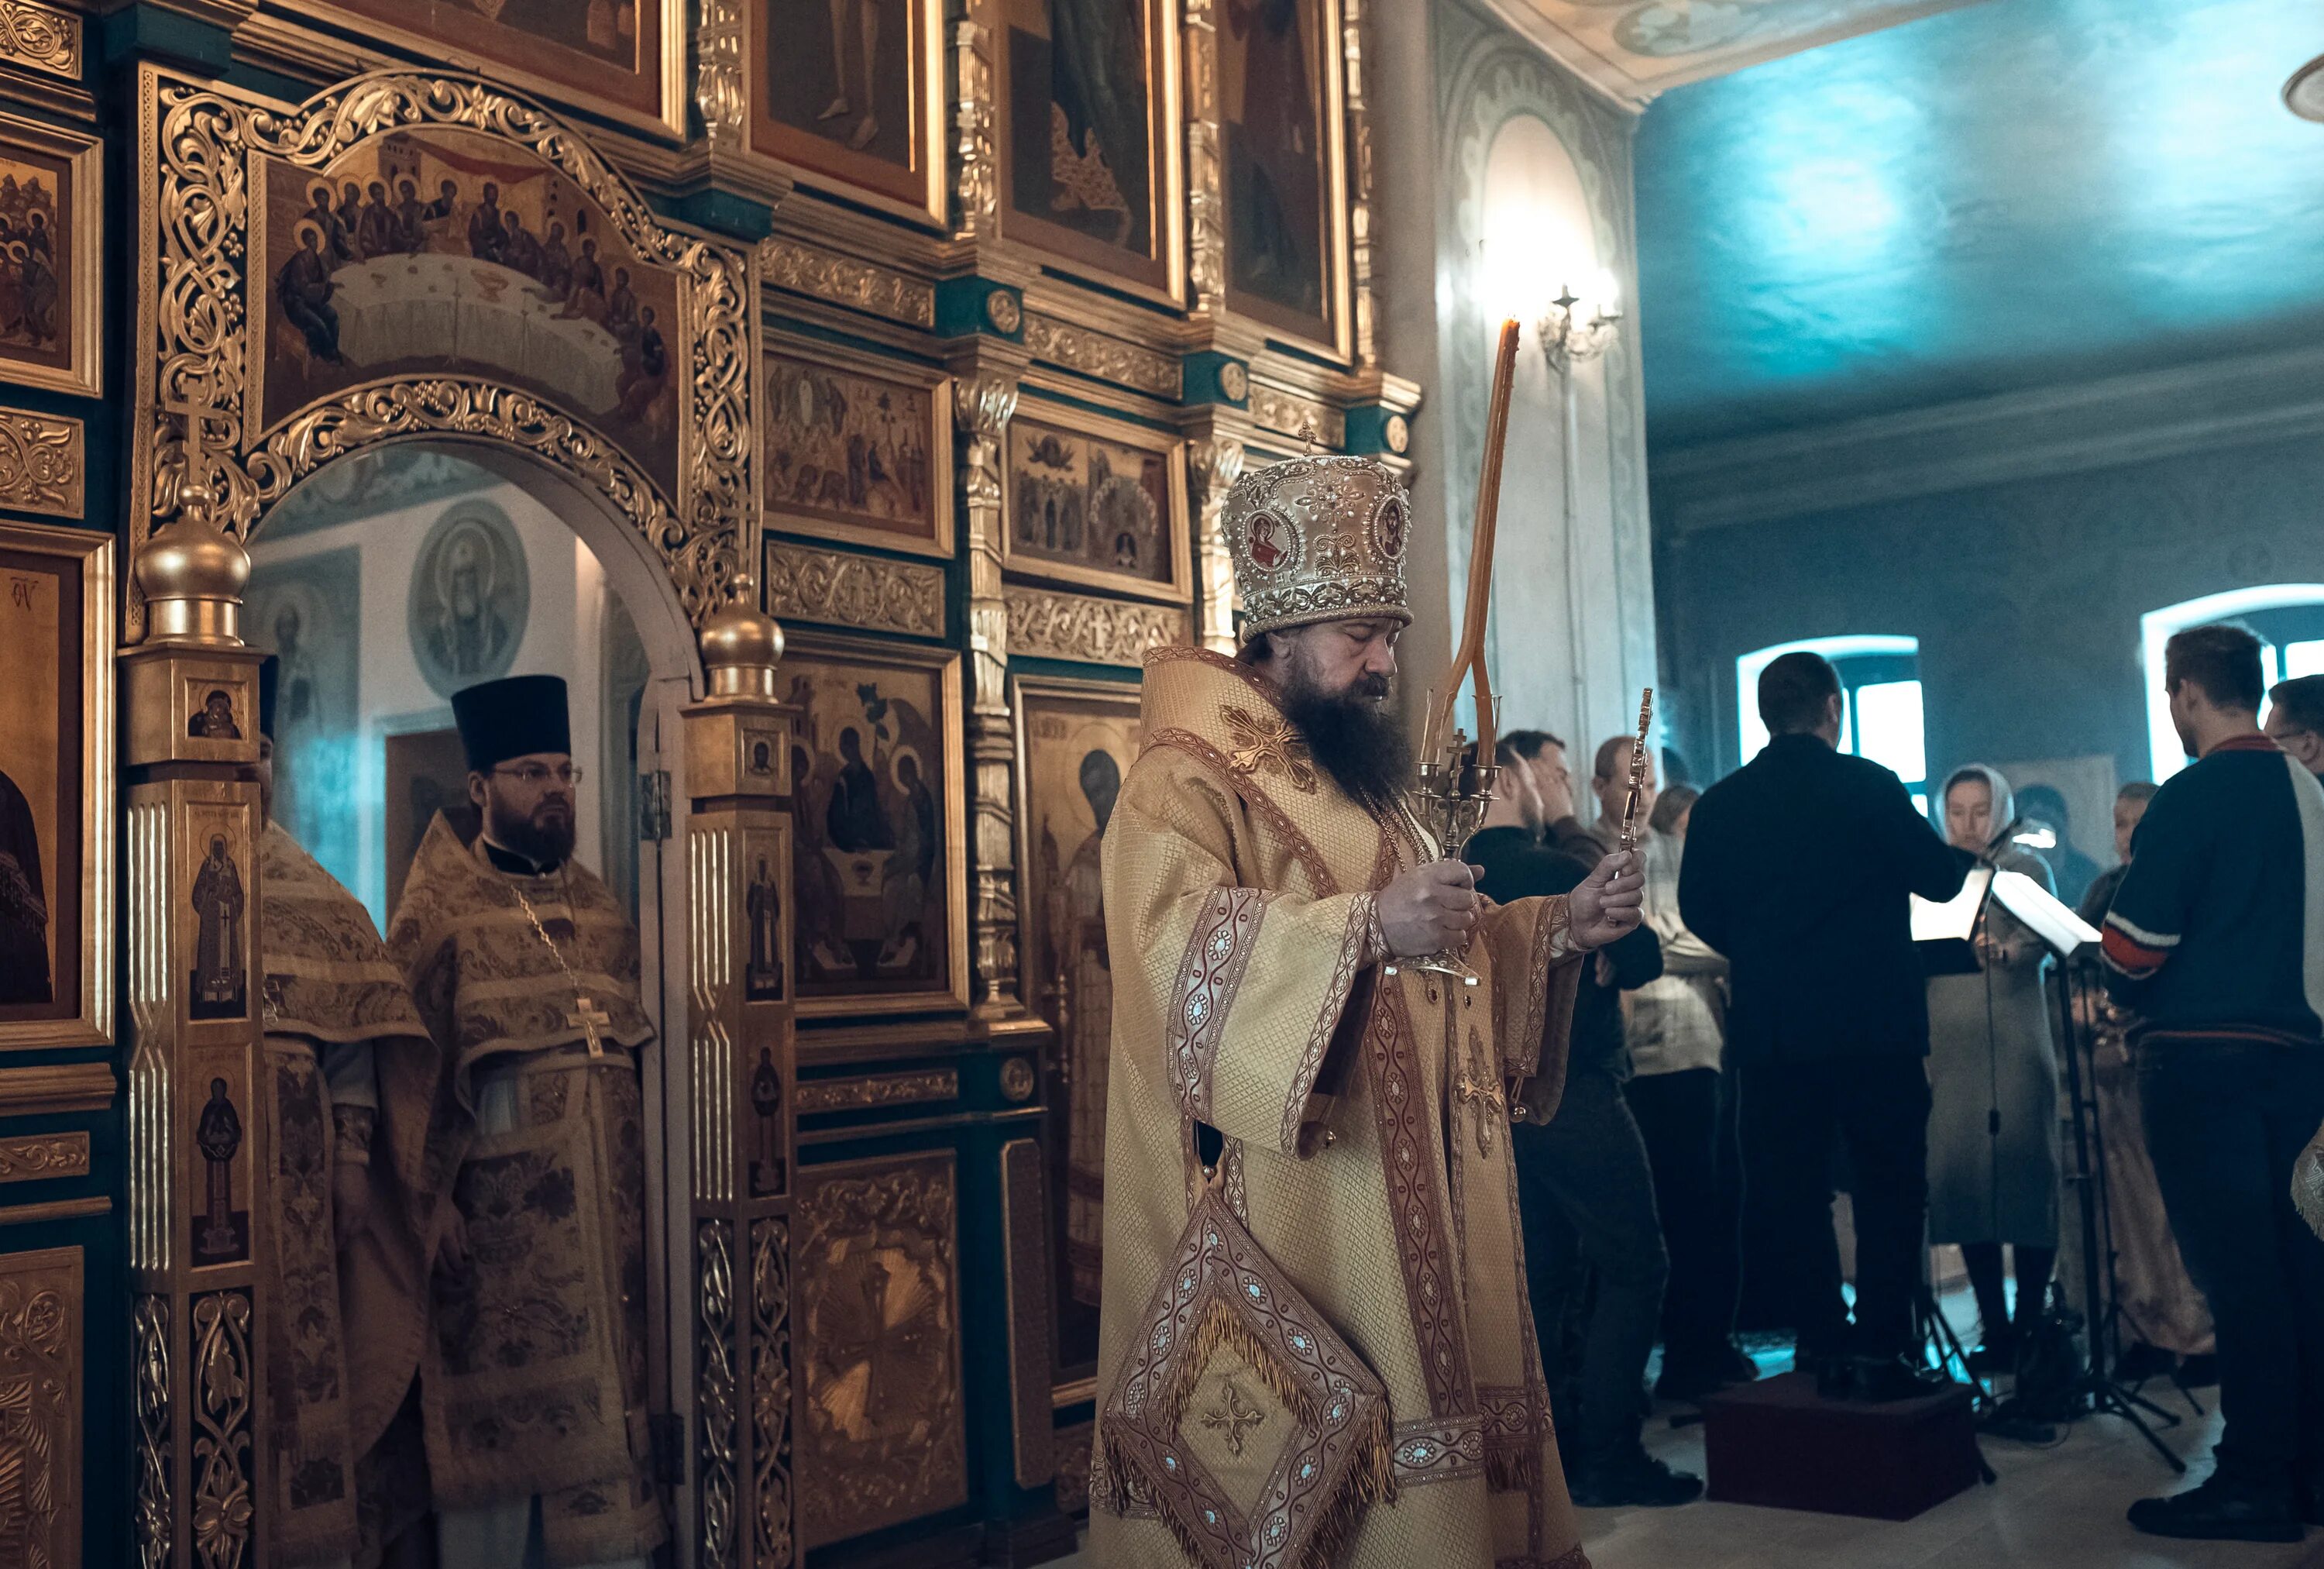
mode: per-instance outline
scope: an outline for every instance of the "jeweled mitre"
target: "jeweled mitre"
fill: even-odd
[[[1224,507],[1223,523],[1246,612],[1243,637],[1319,622],[1374,616],[1410,622],[1404,574],[1411,514],[1408,495],[1391,470],[1375,460],[1360,457],[1317,456],[1288,459],[1246,474],[1233,485]]]

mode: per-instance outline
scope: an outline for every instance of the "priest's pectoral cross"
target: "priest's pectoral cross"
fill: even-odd
[[[576,1009],[566,1014],[565,1021],[568,1026],[581,1029],[584,1032],[589,1057],[594,1059],[605,1056],[601,1029],[612,1022],[612,1016],[597,1007],[586,994],[576,994]]]
[[[1488,1062],[1480,1032],[1471,1025],[1469,1032],[1466,1065],[1454,1084],[1457,1103],[1476,1106],[1476,1140],[1480,1157],[1489,1157],[1492,1151],[1494,1125],[1507,1118],[1508,1102],[1499,1075]]]

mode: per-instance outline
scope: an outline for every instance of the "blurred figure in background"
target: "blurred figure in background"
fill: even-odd
[[[1686,928],[1677,906],[1685,826],[1700,791],[1680,785],[1655,798],[1643,846],[1647,877],[1646,921],[1663,944],[1664,974],[1628,996],[1626,1031],[1634,1074],[1624,1091],[1646,1147],[1671,1268],[1661,1321],[1665,1354],[1655,1393],[1665,1398],[1692,1402],[1721,1387],[1755,1379],[1758,1370],[1732,1341],[1740,1272],[1740,1173],[1730,1098],[1721,1094],[1726,961]]]
[[[2032,832],[2033,844],[2019,846],[2029,849],[2045,863],[2052,873],[2054,894],[2068,905],[2078,905],[2100,869],[2072,840],[2070,812],[2064,794],[2053,785],[2035,782],[2016,792],[2015,813]],[[2051,842],[2043,844],[2038,829],[2049,829]],[[2007,825],[2007,818],[1996,822],[1996,832]]]
[[[2048,953],[2037,937],[1989,897],[1972,936],[1980,973],[1932,976],[1928,981],[1932,1105],[1929,1127],[1929,1241],[1960,1245],[1978,1302],[1984,1344],[1969,1358],[1972,1372],[2013,1371],[2020,1333],[2035,1321],[2044,1305],[2058,1244],[2058,1069],[2043,980]],[[1975,763],[1953,771],[1941,797],[1948,842],[1957,849],[2052,888],[2049,866],[2005,837],[2016,819],[2009,785],[1996,769]],[[2004,1284],[2003,1243],[2011,1245],[2016,1291],[2014,1319]]]
[[[2268,691],[2270,711],[2263,733],[2314,775],[2324,776],[2324,675],[2309,675],[2279,682]]]

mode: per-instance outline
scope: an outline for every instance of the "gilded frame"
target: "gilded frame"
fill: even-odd
[[[1149,263],[1126,267],[1118,253],[1068,227],[1019,211],[1015,205],[1015,156],[1010,41],[1004,18],[992,32],[1000,233],[1013,243],[1037,252],[1058,271],[1167,305],[1185,305],[1186,279],[1180,0],[1136,0],[1145,9],[1148,59],[1148,134],[1153,154],[1149,198],[1153,255]]]
[[[933,508],[928,538],[920,540],[900,533],[808,514],[764,493],[773,481],[772,465],[765,460],[777,413],[770,374],[761,371],[761,385],[770,389],[761,406],[759,444],[763,514],[766,528],[784,534],[948,559],[956,549],[954,469],[954,379],[944,372],[912,362],[866,354],[824,342],[769,331],[762,335],[761,359],[810,360],[850,374],[926,392],[929,396],[931,424],[927,438]]]
[[[1191,552],[1184,437],[1056,405],[1021,403],[1006,427],[1002,455],[1003,485],[1000,552],[1005,575],[1011,578],[1076,585],[1176,605],[1187,604],[1192,596]],[[1143,578],[1123,571],[1056,561],[1019,550],[1015,544],[1014,512],[1018,493],[1016,454],[1019,431],[1029,427],[1049,429],[1067,437],[1097,439],[1158,455],[1164,458],[1167,515],[1163,522],[1171,555],[1171,573],[1167,582]]]
[[[82,707],[78,765],[81,770],[78,882],[81,936],[78,976],[79,1004],[69,1019],[0,1021],[0,1051],[115,1044],[114,950],[117,892],[115,858],[116,808],[114,540],[109,533],[0,521],[0,549],[75,561],[79,567],[81,633],[78,653]]]
[[[463,42],[397,24],[328,0],[263,0],[263,9],[311,23],[318,23],[430,60],[474,60],[488,65],[494,78],[548,102],[566,106],[599,118],[673,140],[684,139],[687,129],[689,0],[658,0],[659,69],[639,76],[656,81],[659,109],[655,114],[605,98],[594,92],[527,69],[512,51],[506,58]]]
[[[1012,673],[1009,679],[1009,706],[1011,714],[1016,816],[1014,834],[1019,883],[1018,935],[1021,988],[1028,1007],[1050,1024],[1055,1053],[1043,1063],[1053,1151],[1045,1150],[1045,1174],[1050,1210],[1044,1222],[1053,1244],[1062,1244],[1069,1192],[1062,1178],[1066,1153],[1060,1118],[1070,1112],[1068,1045],[1056,1038],[1055,1016],[1039,1001],[1048,978],[1035,975],[1031,968],[1042,924],[1037,915],[1044,891],[1034,885],[1031,711],[1047,700],[1119,708],[1135,727],[1141,712],[1141,688],[1137,682]],[[1068,1364],[1064,1361],[1065,1297],[1070,1266],[1061,1245],[1053,1248],[1048,1378],[1053,1396],[1089,1381],[1095,1372],[1095,1359]]]
[[[1353,355],[1352,268],[1346,118],[1348,63],[1344,45],[1344,16],[1342,0],[1316,0],[1324,97],[1322,117],[1323,146],[1326,154],[1322,194],[1327,222],[1324,334],[1315,334],[1316,321],[1235,289],[1232,282],[1232,170],[1226,145],[1224,111],[1221,110],[1219,159],[1222,216],[1227,228],[1221,275],[1222,302],[1229,312],[1265,327],[1272,337],[1345,364]]]
[[[945,145],[948,97],[944,61],[945,0],[900,0],[912,32],[905,51],[912,122],[907,141],[919,167],[899,171],[866,152],[775,120],[766,107],[770,90],[767,71],[771,0],[739,0],[748,10],[742,34],[746,149],[781,166],[802,184],[831,191],[889,213],[939,227],[947,220],[947,162]]]
[[[339,82],[294,106],[147,63],[140,67],[137,334],[128,547],[134,554],[153,527],[173,515],[189,478],[212,497],[222,527],[247,539],[263,512],[308,475],[346,453],[393,439],[444,436],[528,453],[606,500],[656,554],[696,627],[738,594],[756,566],[760,514],[753,472],[759,367],[755,262],[741,248],[665,225],[582,134],[541,106],[478,77],[382,70]],[[264,281],[251,263],[248,179],[265,156],[317,170],[374,136],[450,128],[499,141],[567,177],[609,214],[645,264],[676,274],[684,320],[670,336],[680,394],[678,494],[667,495],[632,453],[558,403],[487,374],[411,374],[353,386],[309,403],[266,430],[250,372],[253,301]],[[123,622],[129,641],[143,635],[143,603],[131,593]]]
[[[70,255],[57,258],[56,267],[70,291],[70,351],[65,366],[57,369],[26,365],[0,354],[0,382],[95,398],[103,393],[103,272],[104,243],[103,141],[98,137],[64,129],[49,123],[0,111],[0,152],[13,143],[34,153],[64,162],[72,186],[69,197]]]
[[[941,737],[945,774],[940,806],[945,896],[946,985],[919,992],[804,995],[804,977],[795,961],[789,985],[795,1015],[800,1019],[944,1011],[967,1008],[972,956],[968,945],[966,798],[971,789],[965,769],[963,655],[956,650],[920,646],[838,633],[802,632],[790,636],[778,681],[795,666],[818,659],[889,666],[936,675],[938,713],[930,716]],[[805,780],[794,777],[791,926],[795,932],[805,908],[797,880],[802,853],[796,837],[798,819],[807,811]],[[804,721],[793,739],[805,744]]]

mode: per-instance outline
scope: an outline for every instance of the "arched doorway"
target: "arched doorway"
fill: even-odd
[[[627,776],[622,806],[597,815],[599,853],[628,859],[658,1042],[642,1057],[653,1334],[651,1447],[680,1564],[789,1564],[788,1194],[790,999],[743,972],[760,911],[752,880],[788,886],[786,717],[771,697],[780,637],[747,597],[758,531],[751,469],[757,340],[744,254],[661,225],[578,135],[531,103],[478,79],[380,73],[290,108],[146,67],[142,164],[148,189],[136,399],[131,551],[151,566],[127,606],[131,840],[130,940],[153,962],[133,979],[131,1262],[137,1295],[140,1553],[149,1565],[244,1563],[282,1479],[269,1446],[263,1226],[237,1252],[203,1260],[175,1245],[189,1209],[190,1084],[254,1107],[256,1011],[197,1019],[181,992],[186,924],[173,909],[193,820],[242,854],[254,836],[254,787],[235,781],[256,737],[185,743],[176,706],[191,670],[231,704],[254,704],[259,651],[314,612],[281,616],[301,545],[296,518],[314,507],[328,549],[377,551],[408,670],[433,696],[518,665],[588,678],[595,749]],[[417,781],[442,713],[422,705],[403,730],[357,715],[350,887],[383,909],[392,876],[388,771]],[[363,465],[465,470],[465,510],[437,508],[425,528],[359,529],[332,516]],[[260,1114],[217,1173],[246,1192],[268,1166],[270,1132]],[[558,631],[529,657],[510,602],[528,535],[556,569],[521,575],[528,618]],[[634,670],[617,671],[605,654],[614,606],[634,637]],[[254,594],[268,625],[238,614]]]

